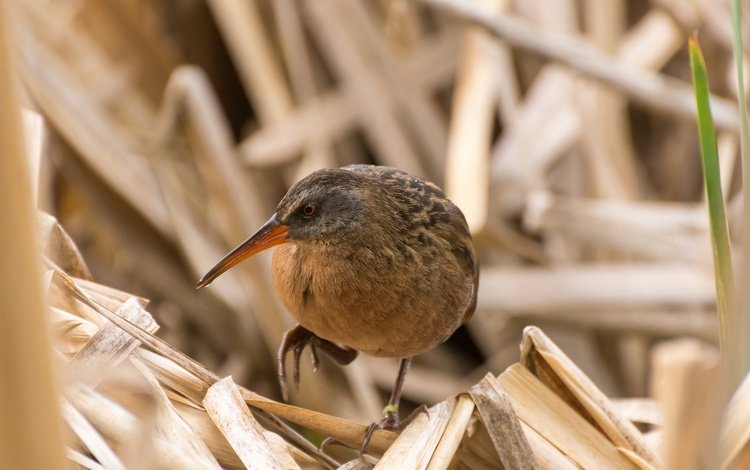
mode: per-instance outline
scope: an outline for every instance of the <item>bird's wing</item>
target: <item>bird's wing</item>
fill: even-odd
[[[461,264],[463,263],[470,280],[471,284],[471,291],[463,317],[462,324],[467,324],[472,317],[476,307],[477,299],[479,276],[479,264],[470,234],[469,230],[462,213],[455,206],[451,205],[454,210],[449,211],[448,224],[452,226],[452,236],[450,241],[453,247],[452,251]]]
[[[471,292],[467,300],[467,305],[463,315],[462,324],[467,324],[472,317],[476,307],[479,276],[479,266],[468,227],[464,217],[460,210],[451,202],[447,198],[440,188],[428,181],[418,178],[398,169],[383,166],[360,164],[354,164],[343,167],[342,169],[376,178],[387,184],[389,179],[391,184],[396,184],[409,189],[414,198],[428,192],[442,200],[439,210],[448,212],[447,224],[449,228],[444,234],[454,248],[453,253],[459,261],[464,263],[471,283]]]
[[[411,175],[401,170],[394,168],[385,166],[362,164],[354,164],[343,167],[341,169],[385,180],[392,179],[403,179],[416,178]]]

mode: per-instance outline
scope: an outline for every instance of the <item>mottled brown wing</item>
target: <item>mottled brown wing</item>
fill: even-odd
[[[377,178],[382,181],[400,185],[422,195],[427,192],[442,199],[444,203],[439,205],[439,210],[449,215],[445,220],[441,217],[435,218],[445,222],[445,234],[453,246],[453,253],[459,261],[464,263],[467,274],[472,280],[472,290],[470,300],[463,315],[462,324],[467,324],[472,317],[476,307],[479,277],[479,265],[473,245],[472,239],[465,218],[459,208],[449,201],[440,188],[430,182],[413,176],[403,171],[389,167],[359,164],[345,166],[343,169]]]
[[[385,185],[393,185],[403,187],[405,190],[409,188],[414,189],[418,186],[428,185],[440,191],[438,187],[431,183],[421,178],[416,177],[406,172],[395,168],[384,166],[361,164],[354,164],[343,167],[341,169],[375,178]]]
[[[396,176],[406,178],[412,176],[401,170],[394,168],[385,166],[362,164],[351,164],[341,168],[356,173],[365,174],[378,177],[391,177]]]
[[[479,278],[479,264],[468,227],[468,226],[462,213],[458,207],[450,203],[448,223],[453,233],[453,238],[452,242],[454,246],[453,252],[457,259],[464,263],[467,274],[471,276],[472,282],[472,291],[470,301],[464,313],[462,320],[463,325],[467,324],[471,319],[476,309]]]

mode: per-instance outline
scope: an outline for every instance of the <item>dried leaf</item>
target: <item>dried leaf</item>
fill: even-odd
[[[519,423],[510,400],[500,384],[494,376],[488,374],[481,382],[470,389],[469,394],[476,405],[483,422],[489,433],[495,448],[504,467],[516,469],[534,469],[538,468],[532,451]]]
[[[203,401],[206,411],[236,452],[247,468],[268,469],[278,469],[282,468],[271,447],[263,435],[262,429],[248,409],[231,377],[227,377],[218,381],[209,388]],[[291,460],[288,454],[286,460]]]

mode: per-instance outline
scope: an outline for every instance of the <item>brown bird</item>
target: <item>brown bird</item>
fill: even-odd
[[[461,325],[469,321],[475,309],[478,283],[478,265],[470,233],[463,214],[436,185],[393,168],[367,165],[351,165],[338,169],[325,169],[314,172],[293,185],[280,202],[271,218],[254,234],[219,261],[197,284],[197,288],[205,287],[225,271],[254,254],[277,245],[272,262],[273,283],[282,302],[300,324],[285,333],[278,355],[279,377],[283,395],[287,399],[285,358],[290,349],[294,354],[294,383],[299,382],[299,359],[304,348],[309,345],[313,355],[313,367],[317,366],[317,347],[343,365],[350,363],[360,351],[373,356],[401,358],[399,372],[383,420],[370,426],[362,446],[363,450],[375,428],[399,429],[398,407],[404,378],[412,357],[431,349],[443,342]]]

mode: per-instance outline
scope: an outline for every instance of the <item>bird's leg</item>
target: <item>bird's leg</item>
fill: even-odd
[[[350,364],[358,355],[358,351],[353,349],[339,346],[337,344],[313,335],[312,344],[313,350],[318,347],[328,354],[337,364],[344,366]]]
[[[285,332],[277,356],[279,381],[284,401],[288,401],[288,389],[286,381],[286,372],[285,359],[287,354],[290,350],[294,353],[293,378],[295,389],[298,389],[300,379],[299,364],[302,353],[305,347],[309,345],[311,350],[313,369],[317,370],[318,363],[317,348],[322,349],[338,363],[341,365],[346,365],[353,361],[359,353],[355,350],[348,348],[341,347],[327,340],[321,338],[298,324],[296,327]]]
[[[399,421],[398,412],[402,389],[406,374],[410,366],[412,358],[404,358],[406,359],[401,359],[397,376],[388,404],[383,411],[385,417],[384,421],[388,424],[385,428],[391,429],[391,424],[397,428]]]
[[[412,358],[405,358],[400,361],[398,374],[388,404],[383,411],[384,418],[379,422],[371,424],[366,431],[365,436],[360,447],[360,452],[362,455],[376,429],[381,429],[397,430],[401,429],[398,412],[402,389],[406,373],[408,371]]]

